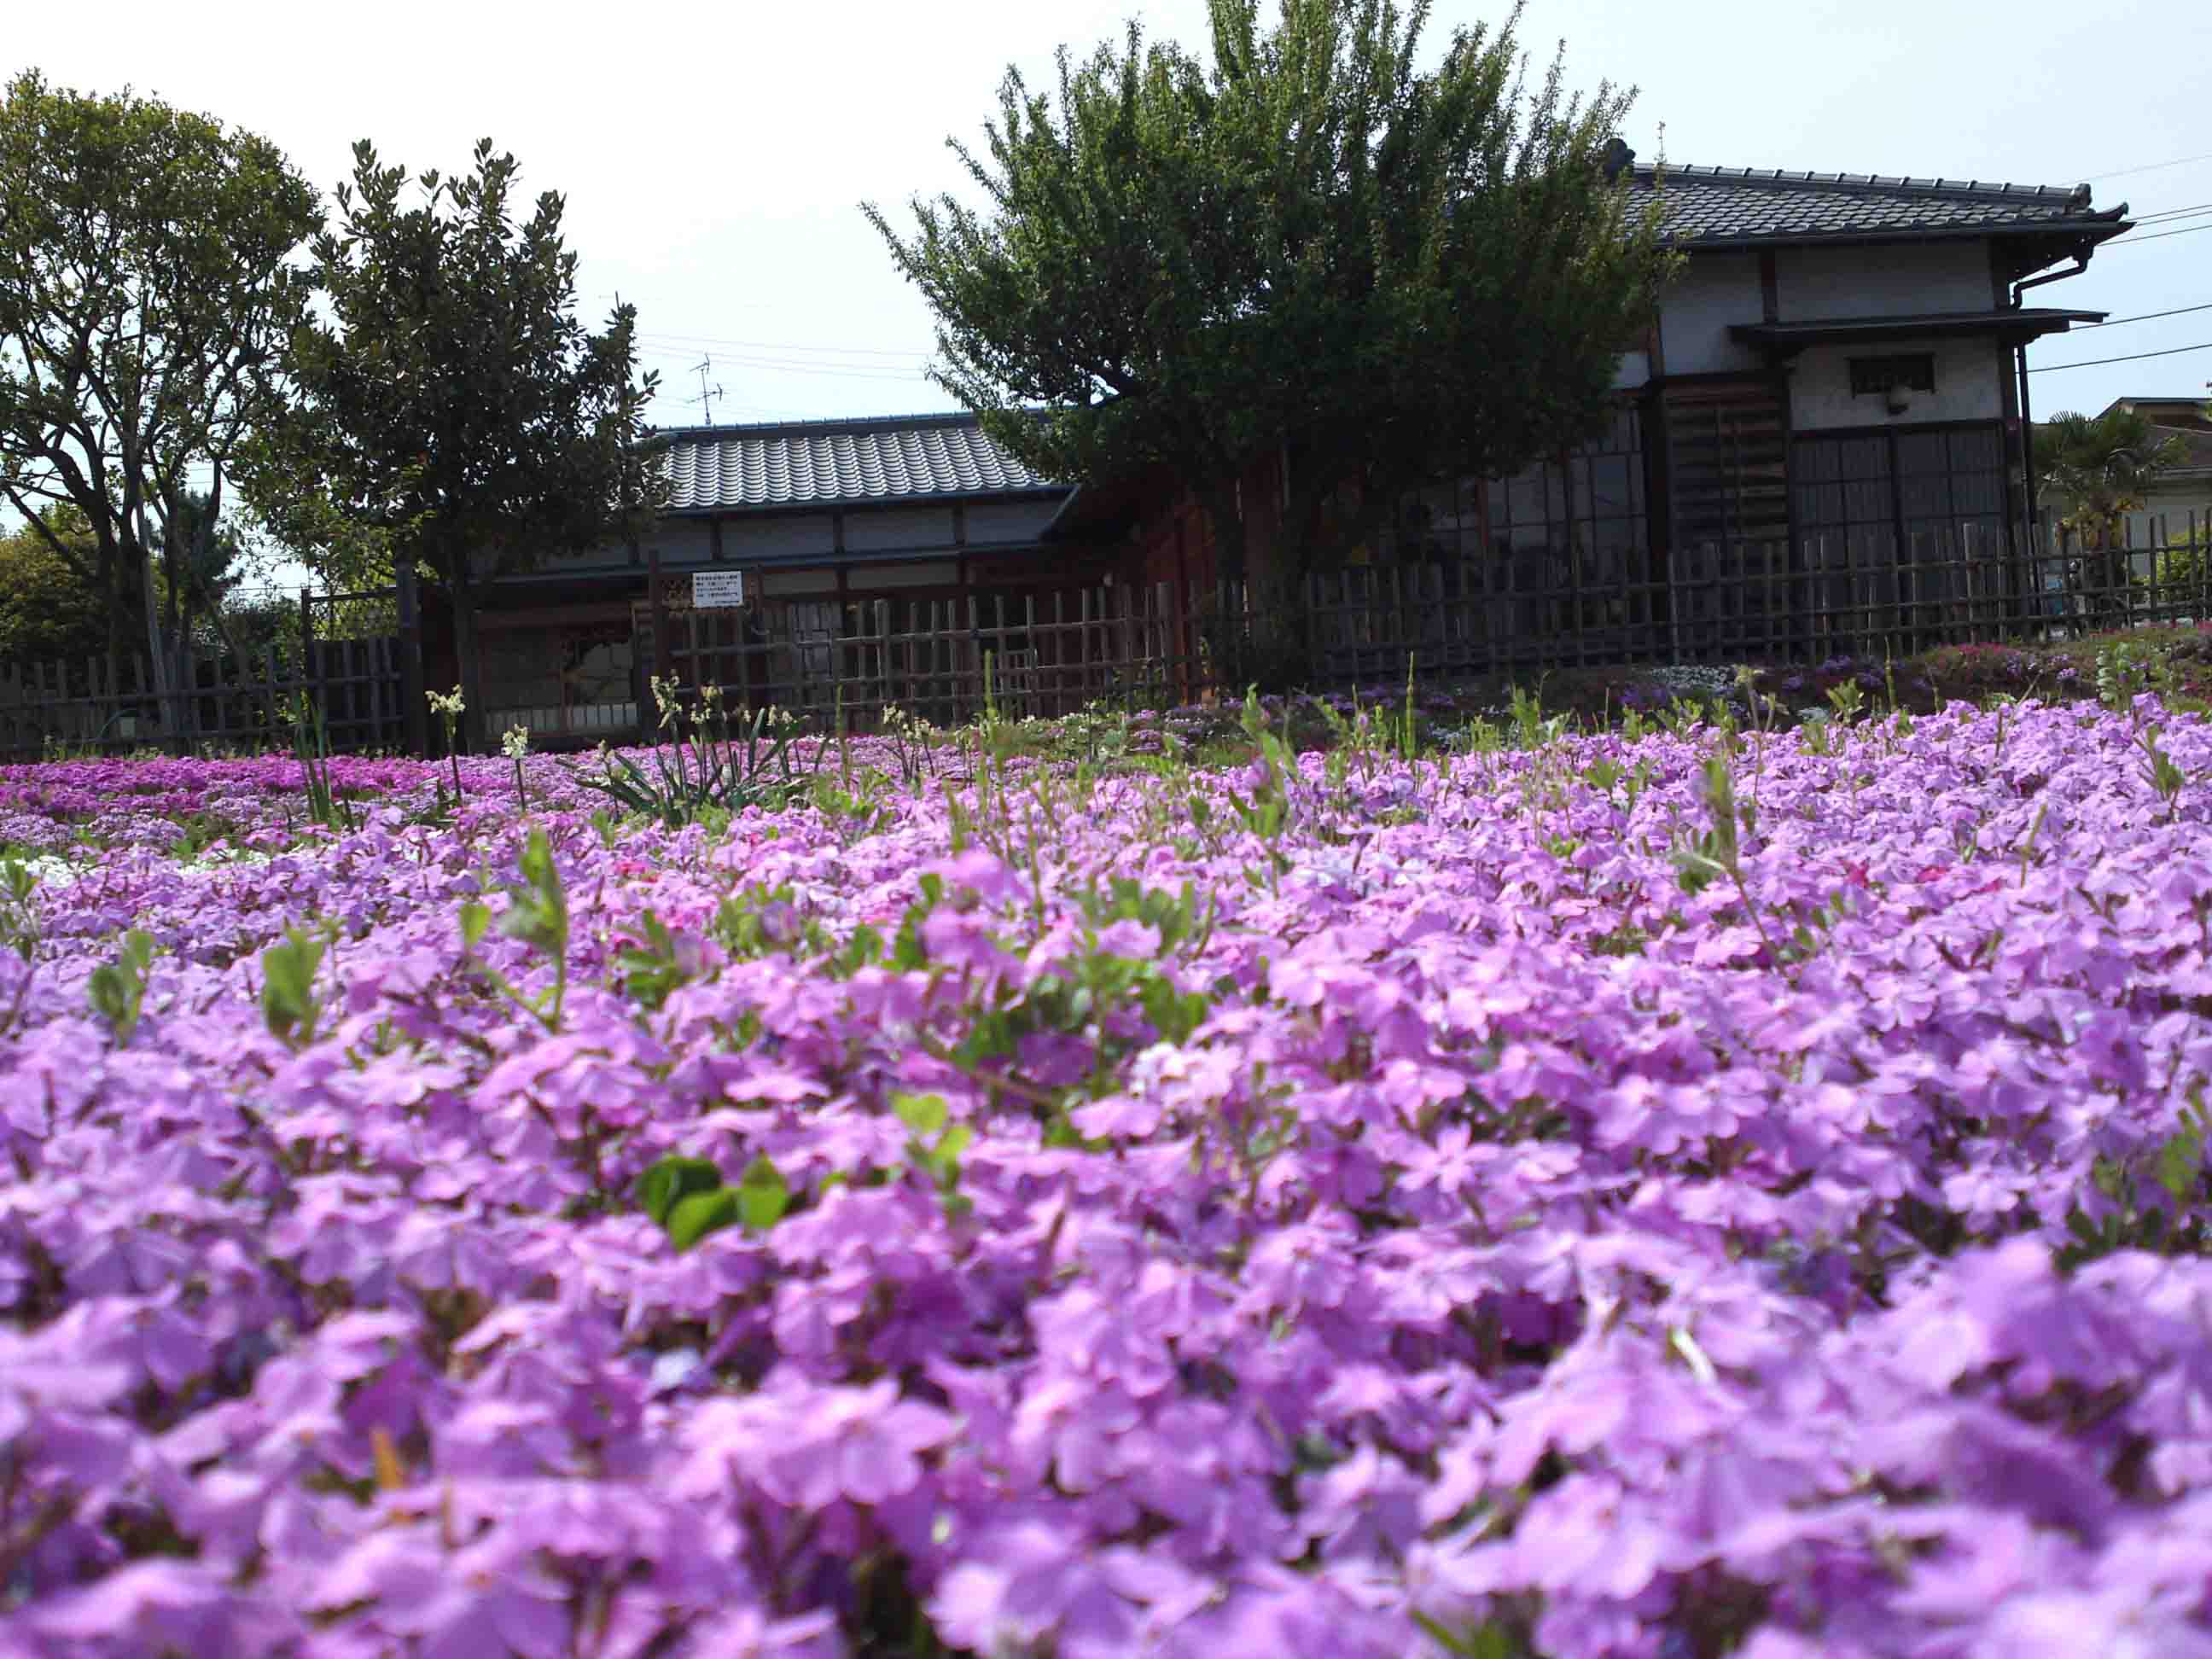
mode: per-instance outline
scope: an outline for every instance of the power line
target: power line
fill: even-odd
[[[817,353],[841,356],[878,357],[916,361],[927,355],[924,352],[853,347],[836,347],[775,342],[750,341],[671,332],[640,331],[640,339],[692,346],[718,346],[747,349],[799,353]]]
[[[2125,177],[2212,159],[2212,151],[2203,154],[2101,173],[2092,173],[2081,175],[2084,182],[2103,182],[2118,178]]]
[[[2107,319],[2101,322],[2077,325],[2074,331],[2129,324],[2210,310],[2212,303],[2206,303],[2130,317]]]
[[[2212,210],[2212,203],[2203,203],[2185,207],[2156,211],[2135,216],[2134,221],[2137,224],[2156,222],[2172,219],[2191,216]]]
[[[2131,236],[2121,238],[2107,246],[2113,247],[2136,246],[2150,241],[2212,229],[2212,223],[2185,226],[2179,229],[2162,231],[2149,236],[2136,237]]]
[[[812,376],[910,383],[929,378],[920,370],[866,369],[856,366],[785,362],[730,355],[719,361],[738,367],[769,373],[803,374]],[[641,356],[689,362],[692,353],[659,348],[641,348]]]
[[[2212,349],[2212,340],[2191,346],[2074,362],[2033,367],[2027,371],[2032,374],[2051,372],[2179,355]]]

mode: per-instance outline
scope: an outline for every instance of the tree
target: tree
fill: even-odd
[[[475,592],[486,579],[532,568],[543,556],[636,534],[649,520],[665,487],[643,453],[643,412],[658,376],[637,377],[634,307],[617,307],[604,332],[589,334],[574,317],[576,258],[562,240],[562,197],[544,192],[525,222],[509,211],[517,162],[482,141],[466,176],[419,175],[420,201],[404,206],[407,170],[381,166],[369,143],[356,144],[353,179],[336,191],[338,220],[313,242],[313,271],[328,313],[298,329],[287,361],[300,400],[259,450],[251,490],[262,519],[334,586],[356,586],[404,562],[443,587],[451,599],[471,722],[483,713],[474,618]]]
[[[1672,259],[1661,246],[1656,210],[1636,215],[1609,157],[1629,94],[1565,95],[1558,62],[1533,93],[1521,79],[1513,27],[1457,29],[1433,72],[1415,70],[1428,0],[1401,14],[1386,0],[1282,0],[1280,21],[1263,35],[1255,0],[1211,0],[1211,65],[1167,43],[1146,47],[1138,27],[1077,68],[1061,51],[1057,105],[1008,70],[983,156],[950,141],[988,204],[915,201],[915,234],[902,238],[873,204],[862,208],[937,315],[938,384],[980,415],[993,438],[1046,475],[1090,483],[1150,473],[1203,501],[1230,570],[1241,567],[1247,541],[1238,484],[1256,463],[1290,454],[1279,574],[1324,563],[1366,538],[1408,487],[1455,473],[1505,474],[1586,436],[1601,422],[1620,356],[1652,315]]]
[[[2081,536],[2085,545],[2100,550],[2118,545],[2124,536],[2125,514],[2143,507],[2148,489],[2160,476],[2182,464],[2185,448],[2178,434],[2161,431],[2146,414],[2117,406],[2094,416],[2063,412],[2034,431],[2036,471],[2044,486],[2065,501],[2064,526]]]
[[[33,70],[9,82],[0,111],[0,497],[25,516],[26,528],[100,601],[112,657],[143,629],[159,674],[171,673],[194,605],[213,603],[204,582],[224,509],[224,490],[242,447],[281,397],[276,377],[280,355],[305,305],[305,281],[288,261],[319,221],[317,195],[266,140],[128,93],[101,98],[52,88]],[[82,524],[82,538],[62,533],[62,523]]]
[[[2117,406],[2094,416],[2063,412],[2033,431],[2036,476],[2065,503],[2061,525],[2080,538],[2083,576],[2090,588],[2094,615],[2103,620],[2124,603],[2120,596],[2129,581],[2124,549],[2126,514],[2143,507],[2149,488],[2160,476],[2181,464],[2185,451],[2179,435],[2161,432],[2146,414]]]
[[[83,572],[97,560],[91,529],[74,507],[49,507],[38,525],[23,524],[0,539],[0,662],[17,665],[61,660],[70,665],[105,650],[107,640],[107,608],[103,593],[88,580]],[[54,550],[57,542],[70,550],[67,558]]]

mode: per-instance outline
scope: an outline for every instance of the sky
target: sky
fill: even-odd
[[[945,144],[948,135],[978,143],[1009,64],[1045,86],[1061,42],[1085,51],[1139,16],[1151,35],[1204,44],[1205,0],[965,0],[924,5],[872,0],[533,8],[385,0],[372,8],[111,0],[90,23],[0,34],[0,66],[91,92],[131,87],[265,135],[325,193],[350,172],[354,141],[371,139],[385,162],[458,171],[483,136],[519,158],[524,191],[560,191],[587,315],[629,300],[662,388],[653,417],[664,425],[915,412],[953,406],[922,374],[933,341],[928,313],[859,210],[971,185]],[[1529,0],[1519,33],[1540,62],[1564,41],[1569,84],[1638,87],[1626,134],[1642,156],[1696,163],[2094,185],[2098,206],[2128,202],[2137,215],[2192,210],[2100,251],[2085,276],[2043,288],[2034,301],[2131,318],[2197,306],[2208,309],[2076,332],[2034,347],[2034,413],[2100,409],[2118,396],[2203,396],[2212,369],[2212,9],[2158,0],[2021,0],[2002,9],[1959,0],[1650,3],[1646,0]],[[1499,4],[1437,0],[1431,35],[1504,15]],[[2173,354],[2074,369],[2064,365],[2154,352]]]

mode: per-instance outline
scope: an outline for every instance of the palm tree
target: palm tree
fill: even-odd
[[[2112,610],[2124,595],[2127,574],[2124,569],[2126,514],[2142,507],[2155,479],[2184,461],[2182,440],[2157,428],[2146,414],[2117,405],[2095,416],[2064,412],[2034,430],[2036,475],[2065,502],[2061,527],[2079,539],[2085,588],[2099,614]]]

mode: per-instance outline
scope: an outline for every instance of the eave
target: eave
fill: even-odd
[[[1735,339],[1772,353],[1788,356],[1813,346],[1866,344],[1905,340],[1987,337],[2014,346],[2040,337],[2068,331],[2075,324],[2092,325],[2104,321],[2106,313],[2047,308],[2025,308],[1984,312],[1928,313],[1916,316],[1752,323],[1733,325],[1729,331]]]

